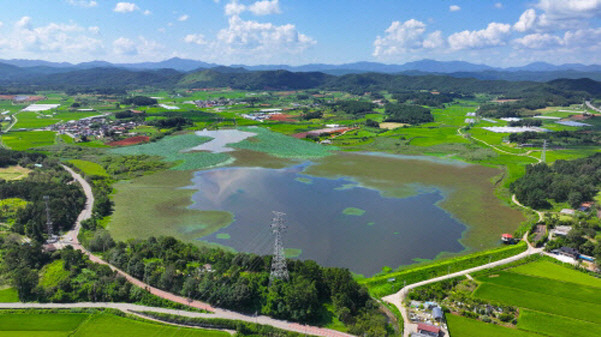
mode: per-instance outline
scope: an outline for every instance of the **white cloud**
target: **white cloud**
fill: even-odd
[[[225,5],[225,14],[229,16],[235,15],[239,15],[247,9],[245,5],[241,4],[240,4],[235,0]]]
[[[519,32],[523,32],[531,30],[534,26],[536,22],[537,18],[537,17],[536,13],[534,9],[527,9],[520,17],[518,21],[514,24],[513,29]]]
[[[4,24],[2,24],[4,23],[0,21],[0,28],[2,28]]]
[[[121,37],[113,41],[113,50],[115,54],[122,55],[136,55],[138,52],[135,42],[129,39],[124,37]]]
[[[100,30],[101,29],[97,26],[90,26],[89,28],[88,26],[88,31],[94,34],[99,34]]]
[[[137,5],[133,3],[123,2],[118,2],[113,10],[113,11],[119,13],[128,13],[133,12],[140,9]]]
[[[8,48],[13,52],[20,55],[34,55],[34,57],[42,53],[51,53],[55,54],[66,53],[97,53],[101,51],[102,47],[102,42],[98,39],[89,36],[89,30],[76,24],[50,23],[45,26],[34,27],[31,17],[24,16],[14,24],[13,31],[3,34],[0,44]]]
[[[449,45],[453,50],[472,49],[476,49],[504,45],[506,40],[510,33],[511,29],[511,25],[492,22],[488,25],[486,29],[475,31],[469,31],[467,30],[449,35],[448,40]]]
[[[145,58],[150,56],[151,57],[155,57],[159,54],[164,50],[164,46],[154,41],[148,40],[142,36],[139,36],[137,40],[132,40],[128,38],[121,37],[113,41],[113,52],[118,55],[123,56],[140,56]]]
[[[95,7],[99,4],[96,1],[92,0],[66,0],[67,3],[71,5],[76,6],[87,8]]]
[[[279,6],[279,0],[261,0],[263,1],[258,1],[249,6],[248,9],[251,12],[256,15],[264,15],[277,14],[281,13]]]
[[[153,13],[149,10],[144,10],[143,14],[147,16],[152,14]]]
[[[520,47],[532,49],[540,49],[560,46],[563,42],[560,37],[549,34],[536,33],[534,34],[530,34],[518,39],[513,40],[517,47]]]
[[[421,49],[427,49],[441,47],[445,44],[440,31],[433,32],[425,38],[426,24],[413,18],[402,23],[399,21],[394,21],[385,31],[385,36],[377,36],[374,44],[375,48],[373,54],[376,57],[391,55],[397,55]]]
[[[219,31],[217,35],[216,49],[230,55],[240,54],[247,55],[252,55],[257,58],[268,59],[279,54],[298,54],[316,43],[314,39],[297,31],[296,27],[291,24],[279,25],[275,25],[271,23],[261,23],[254,21],[244,21],[239,16],[235,15],[229,18],[229,26]]]
[[[596,16],[601,15],[601,0],[540,0],[535,6],[544,11],[546,15],[548,15],[550,19],[566,19],[589,18]]]
[[[180,18],[179,16],[177,20],[181,22],[185,21],[189,19],[189,15],[185,14],[183,15],[180,16]]]
[[[239,15],[245,11],[249,11],[255,15],[260,16],[268,15],[273,14],[277,14],[281,13],[279,5],[279,0],[265,0],[257,1],[252,4],[247,6],[238,2],[237,0],[234,0],[225,5],[225,14],[228,16]]]
[[[187,43],[191,43],[199,45],[203,45],[207,44],[207,42],[203,34],[189,34],[184,37],[184,41]]]
[[[498,9],[502,9],[504,7],[502,3],[498,2],[494,4],[494,7]]]
[[[452,5],[449,7],[449,11],[453,12],[460,11],[461,9],[461,7],[457,5]]]

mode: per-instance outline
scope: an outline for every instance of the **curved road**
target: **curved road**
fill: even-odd
[[[529,151],[525,153],[513,153],[499,148],[491,144],[490,144],[483,140],[470,136],[470,138],[482,143],[487,146],[497,151],[505,154],[524,157],[528,157],[534,159],[539,163],[543,162],[542,161],[541,159],[530,155],[530,153],[533,151]],[[464,136],[464,134],[461,130],[461,126],[457,131],[460,136]]]
[[[589,101],[586,101],[585,104],[591,109],[597,112],[600,112],[601,114],[601,109],[598,108],[592,105],[593,104]]]
[[[405,286],[401,290],[394,294],[384,297],[383,300],[396,306],[402,314],[404,322],[404,336],[409,337],[411,332],[416,332],[417,324],[413,324],[409,319],[407,309],[403,303],[409,291],[412,289],[429,284],[434,283],[453,278],[467,275],[467,274],[499,266],[513,262],[534,254],[539,254],[544,250],[532,247],[526,240],[528,233],[526,233],[524,238],[528,244],[528,248],[526,251],[511,257],[483,265],[458,272],[430,279]]]
[[[81,221],[88,219],[92,216],[92,210],[94,199],[91,187],[88,182],[70,168],[64,165],[63,166],[83,188],[87,200],[84,208],[77,219],[74,229],[66,233],[64,237],[58,244],[59,247],[70,245],[88,255],[91,261],[109,266],[113,270],[133,284],[148,291],[154,295],[171,301],[207,311],[214,312],[211,314],[202,314],[168,309],[154,308],[150,311],[173,313],[190,317],[201,317],[218,318],[243,321],[273,326],[280,329],[318,336],[329,337],[353,337],[355,336],[334,330],[274,319],[266,316],[255,316],[247,315],[232,311],[216,308],[206,303],[193,300],[167,292],[149,285],[135,278],[88,251],[79,243],[77,236],[81,227]],[[84,303],[62,304],[16,303],[8,303],[6,304],[0,304],[0,308],[7,306],[14,308],[20,306],[24,308],[38,308],[42,305],[55,305],[58,307],[113,307],[120,310],[127,311],[135,305],[122,303]],[[144,309],[134,309],[137,311],[144,311]],[[207,315],[205,316],[189,316],[191,315]],[[166,311],[156,311],[158,310],[168,310]]]

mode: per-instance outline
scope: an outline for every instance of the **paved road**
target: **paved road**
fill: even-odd
[[[418,287],[469,274],[475,272],[496,267],[513,262],[534,254],[539,254],[544,250],[535,248],[528,243],[528,249],[524,252],[511,257],[490,263],[458,272],[430,279],[405,286],[401,290],[394,294],[384,297],[383,300],[396,306],[402,314],[404,322],[404,336],[409,337],[411,332],[416,332],[417,324],[413,324],[409,319],[407,309],[403,303],[407,295],[410,290]],[[523,239],[527,239],[527,232]]]
[[[539,211],[523,205],[518,201],[515,194],[513,194],[512,197],[512,202],[521,207],[527,209],[531,210],[537,213],[537,214],[539,218],[539,222],[543,222],[544,218],[544,212]]]
[[[86,204],[79,216],[73,230],[69,231],[59,243],[58,247],[70,245],[88,255],[91,261],[109,266],[113,270],[124,277],[133,284],[148,291],[154,295],[171,301],[192,307],[212,312],[205,317],[237,320],[273,326],[282,329],[312,335],[328,337],[354,337],[352,335],[329,329],[306,325],[275,319],[265,316],[253,316],[213,307],[206,303],[193,300],[167,292],[149,285],[135,278],[105,261],[85,249],[78,241],[77,236],[81,227],[81,221],[91,218],[94,199],[91,187],[88,182],[70,168],[62,165],[82,187],[87,199]],[[90,303],[97,307],[114,307],[120,310],[118,307],[126,308],[132,304],[112,303]],[[41,304],[31,303],[20,303],[3,305],[22,305],[26,307],[34,308]],[[66,307],[88,307],[86,303],[76,303],[74,304],[66,304]],[[61,304],[46,304],[49,305],[63,305]],[[186,313],[183,311],[177,311],[180,313]],[[172,310],[170,309],[160,309],[163,310]]]
[[[586,101],[585,104],[591,109],[601,113],[601,109],[594,106],[592,104],[590,101]]]

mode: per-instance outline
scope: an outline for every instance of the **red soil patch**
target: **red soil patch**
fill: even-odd
[[[269,116],[269,120],[279,121],[288,122],[294,122],[297,121],[293,119],[295,116],[283,114],[275,114]]]
[[[145,136],[134,136],[136,137],[132,137],[122,140],[108,143],[107,145],[112,146],[124,146],[135,145],[140,143],[149,142],[150,138],[151,137]]]

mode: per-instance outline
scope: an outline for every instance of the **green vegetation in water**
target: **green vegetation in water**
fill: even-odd
[[[231,157],[224,153],[194,152],[184,152],[184,151],[212,140],[208,137],[200,137],[194,134],[181,135],[166,137],[158,141],[139,145],[118,148],[110,150],[111,153],[123,155],[143,155],[160,156],[166,161],[180,163],[172,168],[176,170],[191,170],[211,167],[224,164],[228,161]]]
[[[312,184],[313,182],[313,180],[309,178],[302,177],[298,177],[294,179],[297,181],[305,184]]]
[[[315,164],[306,168],[304,173],[313,176],[336,179],[342,176],[351,178],[361,186],[378,190],[386,197],[405,198],[416,194],[425,187],[436,187],[446,197],[436,205],[451,214],[461,222],[469,226],[460,241],[466,247],[479,250],[498,246],[501,233],[514,232],[525,218],[521,212],[511,208],[498,199],[495,193],[495,186],[490,182],[494,177],[498,177],[503,171],[493,168],[430,157],[411,157],[390,155],[341,153],[337,155],[315,160]]]
[[[287,259],[288,258],[298,258],[302,253],[303,252],[302,249],[294,248],[285,248],[285,252],[284,253]]]
[[[369,222],[368,221],[367,226],[371,226],[370,227],[375,225],[375,222]]]
[[[345,208],[342,212],[344,215],[355,216],[363,216],[366,211],[362,209],[353,207],[347,207],[349,208]]]
[[[270,131],[264,128],[256,127],[245,127],[240,129],[244,131],[256,133],[258,135],[230,146],[238,149],[244,149],[268,153],[276,157],[291,158],[317,158],[330,155],[337,148],[328,147],[308,141],[301,140],[275,132]]]
[[[217,239],[225,240],[229,240],[231,238],[230,234],[226,233],[218,233],[216,236]]]
[[[115,239],[124,240],[135,238],[146,238],[152,236],[174,236],[184,241],[202,244],[196,238],[208,235],[230,224],[233,220],[233,214],[221,211],[201,211],[188,208],[191,203],[191,198],[195,190],[181,188],[188,186],[192,177],[192,172],[172,170],[167,170],[154,174],[116,183],[114,187],[116,192],[113,197],[115,207],[111,222],[107,228]]]

